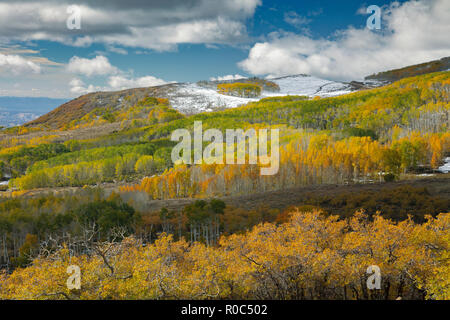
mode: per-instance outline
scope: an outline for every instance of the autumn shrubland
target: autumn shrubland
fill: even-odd
[[[0,289],[0,297],[8,299],[233,299],[394,299],[400,296],[404,299],[448,299],[448,275],[449,215],[442,213],[448,206],[448,199],[433,195],[421,188],[400,187],[378,196],[365,192],[342,195],[329,200],[325,196],[307,195],[301,206],[280,210],[263,207],[251,210],[226,206],[221,200],[197,200],[180,210],[162,209],[158,211],[139,212],[134,209],[136,198],[126,203],[118,193],[106,197],[100,189],[84,189],[76,195],[17,198],[0,202],[0,230],[3,235],[0,254],[5,271]],[[383,289],[374,291],[367,290],[365,271],[370,264],[380,266],[383,276]],[[66,268],[73,264],[81,266],[84,284],[81,290],[69,290],[64,286],[67,279]]]
[[[145,245],[133,236],[114,242],[85,243],[87,253],[73,256],[70,247],[66,245],[36,258],[30,267],[15,270],[11,275],[4,275],[0,290],[0,297],[8,299],[243,299],[393,299],[400,297],[407,299],[448,299],[450,292],[448,286],[449,214],[442,214],[435,218],[428,217],[424,224],[415,224],[410,219],[396,224],[377,215],[371,221],[361,212],[346,220],[340,220],[335,216],[324,217],[319,211],[307,212],[292,211],[288,222],[277,225],[270,223],[261,224],[244,233],[221,238],[216,246],[208,246],[199,242],[189,243],[184,240],[174,241],[173,236],[162,233],[152,244]],[[368,291],[365,282],[366,270],[369,265],[378,265],[382,271],[383,285],[380,290]],[[82,271],[82,284],[80,290],[70,290],[65,287],[67,265],[79,265]]]

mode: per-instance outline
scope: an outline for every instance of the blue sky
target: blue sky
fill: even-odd
[[[352,0],[340,1],[323,0],[307,1],[239,0],[181,0],[79,1],[0,1],[0,96],[41,96],[69,98],[93,91],[122,89],[127,87],[157,85],[172,81],[181,82],[209,79],[213,77],[252,76],[282,76],[292,73],[305,73],[324,78],[345,81],[359,79],[374,72],[439,58],[450,55],[449,29],[450,13],[450,1],[443,0],[363,1]],[[370,4],[382,7],[382,30],[369,30],[366,26],[368,15],[364,11]],[[68,5],[76,5],[80,13],[81,30],[68,30],[65,24],[70,15],[67,11]]]

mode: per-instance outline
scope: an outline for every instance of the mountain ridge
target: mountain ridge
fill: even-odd
[[[420,64],[382,72],[368,76],[363,81],[339,82],[327,80],[304,74],[291,75],[268,79],[248,78],[221,81],[217,80],[180,83],[171,83],[158,86],[126,89],[118,91],[100,92],[94,92],[86,94],[65,103],[38,118],[24,124],[25,127],[42,127],[52,129],[60,129],[69,123],[84,116],[97,108],[108,108],[112,110],[117,110],[130,108],[143,98],[147,97],[164,98],[168,100],[172,108],[183,114],[188,115],[231,108],[257,101],[261,98],[288,95],[302,95],[310,97],[318,96],[323,97],[334,96],[385,85],[402,78],[439,71],[450,68],[450,56],[439,60],[430,61]],[[220,94],[216,89],[217,84],[226,83],[250,82],[252,81],[270,81],[279,86],[279,91],[268,90],[264,86],[260,98],[245,98]]]
[[[67,102],[55,109],[23,125],[27,127],[41,126],[53,129],[62,128],[65,124],[82,117],[97,108],[110,108],[114,110],[130,108],[143,98],[148,97],[163,98],[168,99],[172,108],[186,115],[235,107],[257,101],[261,98],[276,96],[292,95],[319,96],[330,96],[344,94],[356,90],[348,83],[331,81],[305,75],[293,75],[268,80],[279,85],[280,91],[264,90],[259,98],[245,98],[221,94],[216,91],[217,84],[224,83],[233,83],[257,81],[268,81],[257,78],[249,78],[230,81],[201,81],[194,83],[172,83],[153,87],[135,88],[118,91],[89,93]]]
[[[367,76],[364,80],[373,80],[391,82],[399,80],[405,78],[425,74],[435,72],[444,71],[448,71],[450,68],[450,57],[444,57],[440,59],[414,65],[411,65],[396,69],[381,72]]]

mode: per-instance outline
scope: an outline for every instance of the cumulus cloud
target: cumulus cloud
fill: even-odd
[[[130,72],[125,72],[112,65],[106,57],[100,55],[91,59],[76,57],[77,56],[71,58],[66,68],[69,72],[89,77],[94,75],[109,76],[103,80],[106,81],[106,85],[103,86],[91,84],[87,85],[84,81],[79,78],[73,78],[69,83],[70,90],[71,94],[78,95],[99,91],[114,91],[132,88],[157,86],[175,82],[168,82],[164,80],[150,75],[139,77],[132,77]]]
[[[121,45],[160,50],[174,50],[179,43],[235,43],[246,38],[245,20],[253,15],[256,7],[261,4],[261,0],[143,0],[121,1],[116,0],[104,1],[82,0],[76,1],[81,13],[81,30],[67,30],[66,21],[70,16],[67,12],[67,7],[73,3],[68,0],[47,0],[38,3],[30,0],[12,1],[4,1],[0,2],[0,38],[8,40],[46,40],[55,41],[75,46],[88,46],[93,43],[103,43],[107,45]]]
[[[21,56],[17,55],[9,55],[0,53],[0,73],[3,73],[17,75],[29,73],[39,73],[41,70],[40,65]]]
[[[147,87],[163,85],[169,83],[164,80],[151,76],[147,76],[135,78],[128,78],[118,75],[120,76],[113,76],[109,77],[108,83],[111,89],[116,90],[121,90],[131,88],[143,87]]]
[[[114,76],[109,76],[107,83],[108,85],[104,86],[100,86],[91,84],[87,85],[85,82],[78,78],[72,79],[69,83],[70,88],[70,92],[75,95],[81,95],[93,92],[102,91],[112,91],[123,90],[132,88],[147,87],[157,86],[166,84],[174,82],[168,82],[162,79],[157,78],[153,76],[146,76],[134,78],[121,75]]]
[[[118,69],[110,64],[109,60],[103,56],[97,56],[92,59],[82,58],[75,56],[70,59],[70,60],[67,66],[67,69],[69,72],[76,73],[88,76],[114,74],[118,72]]]
[[[251,74],[260,75],[280,76],[298,73],[303,73],[330,79],[341,80],[360,79],[367,75],[381,71],[441,58],[450,55],[450,24],[448,23],[450,15],[450,2],[446,0],[421,0],[406,2],[402,4],[394,3],[383,10],[383,31],[372,31],[368,29],[356,29],[351,27],[338,33],[334,39],[313,39],[307,36],[291,33],[272,33],[267,41],[256,43],[249,52],[249,57],[238,65]]]
[[[247,77],[237,74],[233,75],[228,75],[215,77],[211,77],[210,80],[211,81],[223,81],[234,80],[243,79]]]
[[[70,87],[70,92],[74,94],[79,95],[86,94],[92,92],[99,91],[102,89],[99,87],[97,87],[93,85],[86,86],[84,82],[77,78],[75,78],[71,80],[69,84],[71,88]]]

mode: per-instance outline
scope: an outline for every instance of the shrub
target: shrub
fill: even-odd
[[[384,181],[387,182],[391,182],[395,181],[396,177],[393,173],[388,173],[384,175]]]

